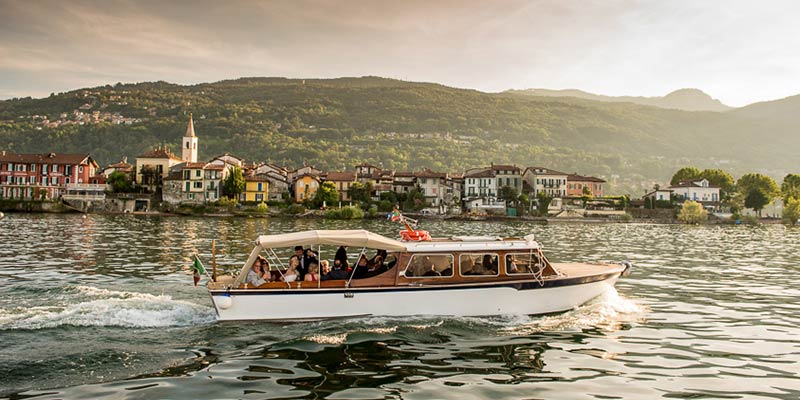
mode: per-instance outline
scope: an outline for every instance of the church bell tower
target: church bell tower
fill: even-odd
[[[194,128],[192,115],[190,112],[190,117],[186,133],[182,139],[182,160],[185,162],[197,162],[198,144],[198,139],[194,132]]]

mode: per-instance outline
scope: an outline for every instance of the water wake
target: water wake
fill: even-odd
[[[333,333],[308,335],[304,339],[321,344],[343,344],[351,334],[363,333],[381,335],[392,335],[397,334],[401,336],[423,332],[444,330],[449,332],[489,328],[500,335],[524,336],[534,333],[586,328],[595,328],[611,331],[620,329],[623,324],[642,321],[648,309],[634,301],[618,294],[616,290],[612,289],[588,303],[567,312],[545,316],[509,315],[486,317],[460,317],[420,316],[400,319],[391,317],[369,317],[337,323],[333,325],[323,322],[326,331]]]
[[[66,325],[71,326],[97,326],[147,328],[189,326],[213,322],[215,318],[213,309],[186,301],[176,300],[170,296],[102,289],[86,286],[75,287],[81,301],[64,305],[25,307],[18,307],[10,309],[0,309],[0,330],[40,329],[53,328]],[[70,296],[70,300],[75,300],[76,296]]]
[[[615,289],[611,289],[585,305],[564,313],[540,317],[522,316],[512,316],[496,321],[503,332],[516,335],[528,334],[541,332],[593,327],[611,331],[619,329],[624,324],[642,321],[647,311],[646,307],[632,300],[618,294]]]

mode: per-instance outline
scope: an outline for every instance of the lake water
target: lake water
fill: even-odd
[[[340,222],[336,221],[9,214],[0,223],[0,398],[75,399],[317,398],[492,399],[733,398],[800,399],[800,291],[796,277],[800,269],[800,229],[777,226],[698,227],[627,224],[579,224],[539,225],[521,222],[426,222],[422,225],[435,236],[466,234],[518,236],[534,232],[552,261],[634,261],[633,275],[618,282],[617,289],[571,312],[541,317],[512,315],[487,318],[371,318],[295,324],[250,323],[217,323],[206,291],[191,284],[190,257],[194,252],[209,260],[211,239],[217,239],[219,265],[240,266],[257,234],[312,229],[364,228],[396,237],[398,225],[383,221]]]

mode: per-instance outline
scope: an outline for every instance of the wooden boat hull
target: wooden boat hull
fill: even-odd
[[[624,265],[617,268],[604,268],[600,273],[561,277],[540,282],[530,280],[520,281],[485,282],[453,285],[414,285],[394,287],[322,288],[253,290],[211,290],[211,296],[220,321],[241,320],[263,320],[292,321],[365,316],[386,316],[395,317],[415,315],[476,316],[515,314],[533,315],[567,311],[585,303],[611,289],[624,271]]]

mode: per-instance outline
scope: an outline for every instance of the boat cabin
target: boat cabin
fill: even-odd
[[[363,230],[319,230],[276,235],[264,235],[257,239],[253,250],[236,277],[219,277],[216,282],[208,282],[211,290],[229,289],[250,290],[287,290],[325,288],[373,288],[449,285],[468,285],[492,282],[524,282],[535,281],[541,283],[545,280],[562,276],[547,259],[532,235],[521,238],[511,238],[460,236],[422,241],[399,241]],[[313,281],[284,282],[281,278],[287,273],[289,253],[296,245],[316,251],[318,260],[328,260],[332,266],[335,253],[340,246],[346,246],[348,250],[347,257],[349,268],[345,279],[317,279]],[[245,278],[254,262],[260,256],[266,258],[270,265],[271,282],[267,282],[255,287],[246,283]],[[372,265],[374,270],[368,273],[358,263],[358,259],[373,257],[379,251],[386,256],[378,266]]]

